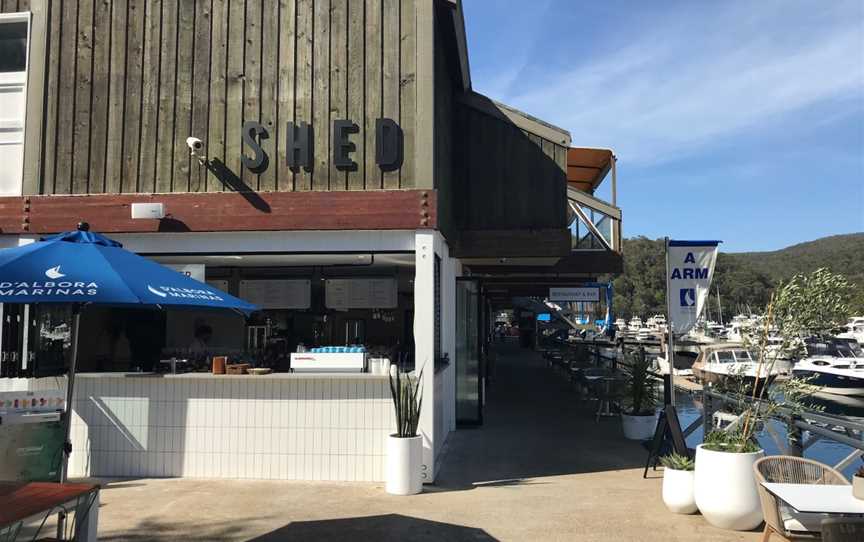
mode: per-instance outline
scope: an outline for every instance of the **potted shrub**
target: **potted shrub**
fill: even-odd
[[[422,438],[417,432],[422,404],[422,369],[417,377],[401,372],[395,364],[391,367],[390,380],[390,389],[395,411],[396,425],[396,432],[390,435],[387,442],[386,492],[397,495],[410,495],[420,493],[422,489]]]
[[[854,473],[852,481],[853,489],[853,496],[860,500],[864,500],[864,466],[862,466]]]
[[[679,514],[694,514],[697,510],[694,492],[694,462],[691,458],[673,453],[661,458],[661,463],[664,467],[664,476],[662,486],[662,494],[663,502],[671,512]]]
[[[626,378],[625,393],[621,417],[624,434],[626,438],[634,440],[647,440],[652,438],[656,425],[655,399],[653,381],[649,371],[651,365],[646,356],[644,350],[640,348],[639,352],[629,356],[629,371]]]
[[[730,410],[739,417],[727,430],[711,431],[697,448],[695,462],[695,500],[700,511],[707,521],[716,527],[738,530],[750,530],[756,528],[763,519],[753,468],[754,462],[765,454],[756,438],[758,430],[769,418],[777,416],[781,409],[788,415],[795,416],[806,408],[813,410],[804,400],[818,390],[806,380],[792,378],[776,386],[760,386],[758,378],[752,387],[745,384],[743,378],[732,382],[726,394],[734,399]],[[789,283],[780,286],[771,297],[756,344],[747,345],[758,352],[757,375],[770,374],[777,359],[793,355],[800,347],[799,336],[816,332],[826,323],[825,307],[836,307],[839,315],[843,313],[842,303],[830,298],[842,290],[842,277],[819,270],[808,276],[795,276]],[[768,332],[775,326],[782,341],[779,349],[768,348]]]

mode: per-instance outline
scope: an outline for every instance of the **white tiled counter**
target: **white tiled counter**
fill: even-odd
[[[269,479],[383,481],[386,436],[396,428],[387,377],[367,374],[274,374],[262,376],[193,374],[171,375],[150,375],[115,373],[77,374],[72,431],[73,452],[70,459],[71,476],[244,478]],[[57,387],[53,379],[40,379],[38,387]]]

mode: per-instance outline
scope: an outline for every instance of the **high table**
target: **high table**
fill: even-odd
[[[28,519],[41,519],[43,524],[51,514],[63,511],[75,511],[74,540],[84,542],[96,542],[97,536],[99,497],[99,486],[90,484],[68,483],[63,484],[38,482],[18,483],[0,482],[0,540],[15,540]]]
[[[852,496],[852,485],[826,485],[779,483],[762,483],[766,490],[780,499],[799,512],[806,513],[817,513],[858,516],[864,516],[864,502]]]

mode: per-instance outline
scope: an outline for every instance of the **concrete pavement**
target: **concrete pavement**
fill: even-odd
[[[495,381],[490,383],[483,427],[455,431],[448,442],[444,465],[435,486],[428,486],[423,494],[410,497],[387,496],[380,484],[225,480],[155,479],[110,482],[102,493],[100,540],[242,540],[265,541],[300,540],[489,541],[494,540],[559,541],[757,541],[760,534],[723,531],[709,526],[700,516],[678,516],[667,512],[660,498],[661,470],[644,481],[640,475],[646,452],[637,444],[623,439],[618,419],[593,420],[590,405],[579,403],[564,377],[547,368],[535,353],[510,345],[501,346]]]

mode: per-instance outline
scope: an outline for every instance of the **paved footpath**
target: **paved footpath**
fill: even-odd
[[[500,346],[495,379],[489,386],[484,426],[452,433],[437,484],[416,497],[387,496],[380,484],[230,480],[157,479],[114,481],[103,490],[100,514],[100,540],[239,540],[270,541],[318,540],[397,541],[660,541],[756,541],[760,534],[723,531],[711,527],[699,516],[677,516],[667,512],[660,499],[661,470],[645,481],[640,475],[646,452],[637,444],[623,439],[618,419],[593,420],[589,405],[579,403],[563,376],[545,367],[536,354],[510,345]]]

